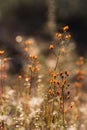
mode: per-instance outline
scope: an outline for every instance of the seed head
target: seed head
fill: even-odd
[[[4,62],[8,62],[6,61],[9,59],[5,58],[3,60]]]
[[[30,51],[29,50],[28,47],[25,47],[24,50],[26,52]]]
[[[21,74],[20,76],[19,74],[18,79],[21,80],[22,78]]]
[[[69,28],[68,24],[67,26],[63,27],[63,31],[66,32]]]
[[[27,45],[32,45],[32,41],[30,40],[28,40],[24,43]]]
[[[62,39],[62,33],[56,33],[56,37],[60,40]]]
[[[55,48],[54,47],[52,44],[49,46],[49,50],[50,48],[51,50]]]
[[[0,55],[3,55],[5,51],[4,50],[0,50]]]
[[[65,36],[65,40],[68,40],[72,37],[70,36],[72,35],[68,34],[66,35]]]

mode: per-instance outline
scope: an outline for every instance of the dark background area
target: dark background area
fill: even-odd
[[[7,51],[9,56],[13,57],[13,61],[11,62],[17,67],[17,72],[18,71],[22,70],[18,68],[22,68],[22,66],[21,59],[17,57],[21,55],[21,51],[18,51],[20,50],[16,48],[16,44],[15,37],[18,35],[28,36],[30,35],[34,37],[34,36],[47,41],[48,40],[49,42],[52,38],[52,36],[51,35],[46,33],[43,29],[47,22],[48,18],[48,16],[49,0],[5,0],[0,0],[0,48],[5,48]],[[75,42],[77,47],[77,51],[79,55],[81,55],[85,56],[87,53],[87,32],[86,34],[87,28],[87,7],[86,0],[77,0],[73,1],[67,0],[55,0],[55,15],[54,13],[56,20],[55,18],[55,22],[57,25],[57,29],[56,29],[58,32],[59,27],[67,25],[69,25],[70,29],[70,32],[72,36],[72,38]]]

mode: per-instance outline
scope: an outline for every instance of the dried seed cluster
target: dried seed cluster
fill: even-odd
[[[50,86],[48,90],[48,96],[52,98],[54,97],[58,97],[60,101],[60,105],[61,103],[61,101],[64,95],[64,99],[68,99],[67,100],[70,98],[70,94],[69,87],[70,89],[70,84],[67,80],[67,79],[69,76],[70,75],[68,71],[61,72],[57,73],[53,71],[54,72],[50,72],[50,77],[51,77],[49,81]],[[62,91],[63,89],[64,93],[62,93]]]
[[[83,85],[83,81],[85,77],[85,74],[83,70],[82,69],[82,68],[84,64],[84,57],[80,57],[78,61],[76,63],[77,67],[78,67],[76,71],[76,82],[74,84],[76,94],[79,94],[80,90]]]

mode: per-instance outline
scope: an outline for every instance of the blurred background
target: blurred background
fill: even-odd
[[[69,25],[70,29],[71,30],[69,30],[72,36],[72,40],[75,42],[76,46],[77,53],[82,56],[86,56],[87,54],[87,32],[86,34],[87,28],[87,7],[86,0],[72,0],[74,1],[68,0],[22,0],[0,0],[0,48],[4,48],[7,50],[8,54],[8,56],[14,57],[14,61],[13,59],[12,63],[19,68],[23,67],[22,66],[21,59],[17,57],[21,55],[21,51],[16,47],[16,42],[15,38],[18,34],[19,35],[26,37],[30,37],[28,36],[34,37],[41,40],[41,41],[45,41],[49,43],[52,40],[55,33],[59,31],[61,27],[66,26],[64,25]],[[40,43],[40,44],[44,46],[43,42]],[[17,72],[19,70],[18,68]],[[15,60],[16,58],[16,62]]]

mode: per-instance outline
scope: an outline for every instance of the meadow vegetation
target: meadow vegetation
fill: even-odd
[[[55,39],[49,44],[48,49],[48,55],[47,57],[43,56],[42,52],[37,48],[39,47],[35,44],[35,40],[33,43],[32,39],[24,39],[20,36],[16,36],[16,40],[18,43],[18,45],[23,53],[23,69],[21,73],[17,75],[10,77],[12,76],[7,73],[7,71],[10,67],[10,63],[9,65],[11,59],[6,56],[6,51],[4,50],[0,50],[0,130],[86,130],[87,126],[86,124],[86,120],[83,116],[86,110],[82,109],[85,108],[81,106],[81,102],[83,101],[85,102],[84,98],[83,88],[86,76],[84,68],[86,65],[84,57],[78,57],[75,51],[75,47],[74,43],[71,43],[70,38],[71,40],[71,36],[68,30],[69,30],[69,26],[66,26],[61,29],[62,31],[55,34]]]

